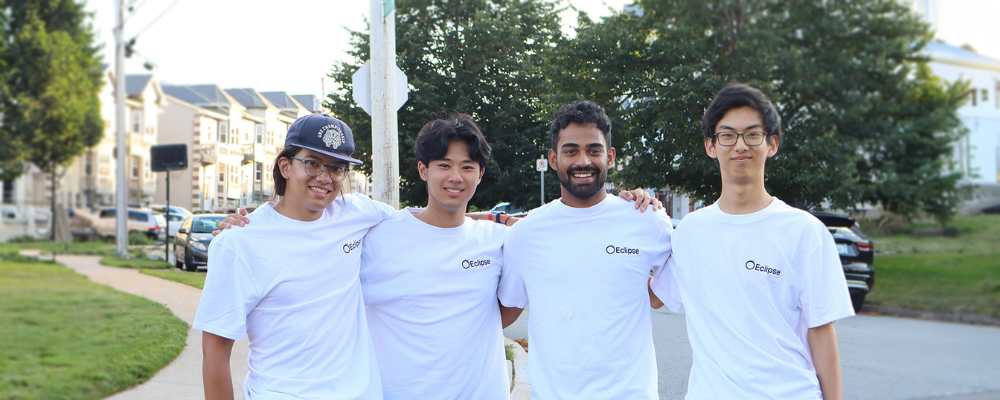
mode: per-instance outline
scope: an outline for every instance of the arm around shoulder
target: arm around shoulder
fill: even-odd
[[[502,323],[502,327],[506,328],[515,322],[519,317],[523,311],[523,308],[507,307],[500,305],[500,312]]]
[[[833,322],[813,328],[809,328],[807,334],[807,340],[824,400],[841,400],[843,396],[841,369],[835,329]]]

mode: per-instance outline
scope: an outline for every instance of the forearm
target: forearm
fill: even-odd
[[[824,400],[842,400],[843,394],[841,370],[835,328],[833,322],[819,327],[808,329],[807,338],[822,393]]]
[[[523,311],[522,308],[511,307],[507,307],[500,305],[500,313],[502,322],[502,326],[504,329],[516,321]]]
[[[664,306],[664,304],[654,293],[651,288],[651,283],[652,277],[650,277],[647,283],[648,296],[650,300],[650,304],[653,309],[658,309]]]
[[[203,379],[205,396],[206,400],[233,400],[234,394],[230,366],[230,359],[233,341],[208,333],[203,333]]]

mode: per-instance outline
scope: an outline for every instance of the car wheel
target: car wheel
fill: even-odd
[[[177,255],[175,251],[175,268],[180,269],[181,269],[185,266],[184,265],[180,258],[177,258]]]
[[[854,310],[856,313],[861,311],[865,300],[866,294],[864,293],[851,293],[851,299]]]
[[[185,270],[193,272],[197,271],[197,266],[194,264],[193,259],[189,250],[185,248],[185,259],[184,257]]]

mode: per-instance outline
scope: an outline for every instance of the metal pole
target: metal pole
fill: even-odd
[[[165,209],[166,207],[165,248],[164,261],[169,262],[169,246],[170,240],[169,236],[170,214],[170,174],[171,170],[166,170],[166,202]]]
[[[116,49],[115,57],[116,121],[117,168],[116,187],[116,254],[124,258],[128,256],[127,215],[127,177],[126,173],[127,157],[127,147],[125,129],[125,80],[124,51],[125,47],[124,28],[125,0],[117,0],[115,33]]]
[[[371,21],[371,53],[372,139],[373,146],[372,153],[373,167],[374,199],[384,202],[394,208],[399,208],[398,131],[395,98],[395,46],[394,1],[370,0]]]
[[[544,177],[545,171],[540,171],[541,177],[541,205],[544,206],[545,204]]]

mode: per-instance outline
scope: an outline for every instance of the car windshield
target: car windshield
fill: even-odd
[[[210,233],[217,229],[218,222],[224,219],[224,216],[215,216],[211,217],[203,217],[192,220],[192,224],[191,233]]]

